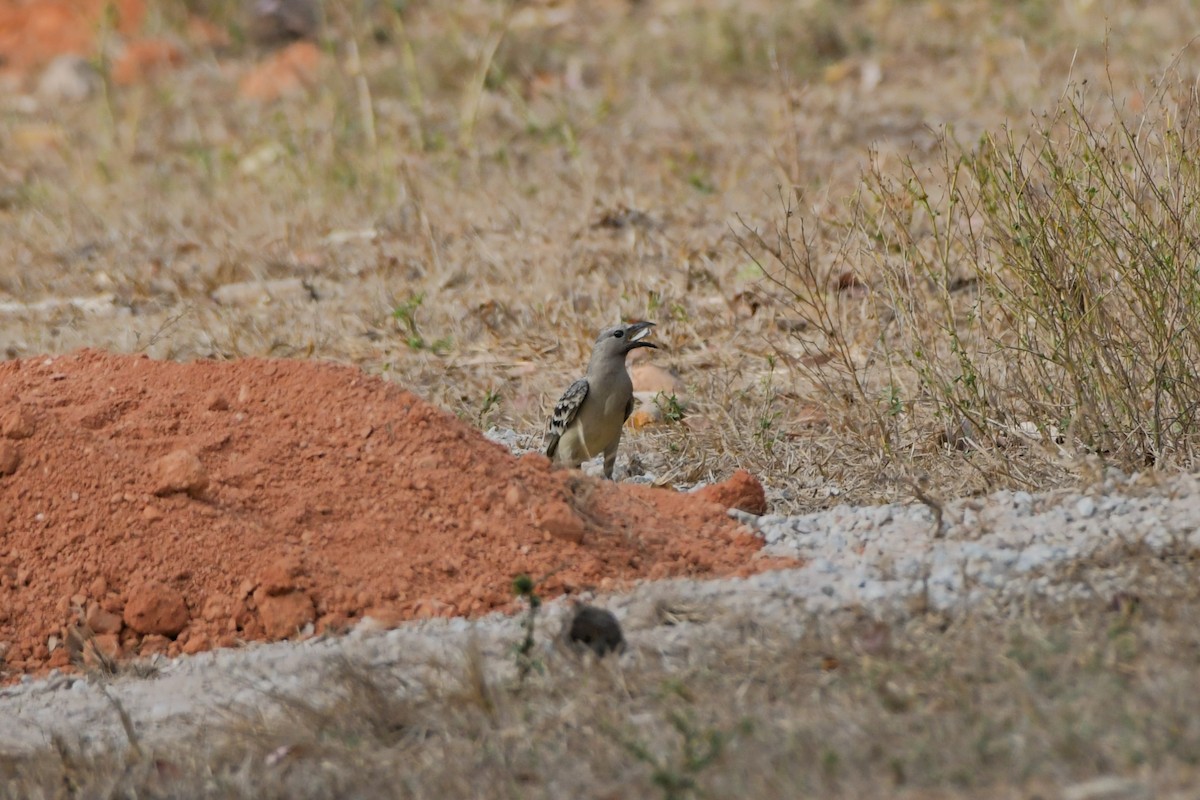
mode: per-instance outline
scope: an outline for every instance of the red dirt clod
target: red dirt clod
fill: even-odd
[[[31,414],[23,408],[18,406],[9,408],[0,414],[0,437],[16,440],[25,439],[33,435],[35,428],[35,422]]]
[[[298,581],[304,574],[304,569],[299,559],[294,556],[287,556],[270,565],[261,573],[259,581],[259,590],[270,596],[286,594],[298,588]]]
[[[158,39],[145,39],[128,43],[112,64],[112,79],[117,85],[126,86],[140,82],[151,75],[167,68],[179,66],[184,59],[182,50],[174,42]]]
[[[137,651],[139,655],[146,656],[157,653],[165,654],[169,652],[172,640],[164,636],[154,634],[143,636],[138,646]],[[189,639],[188,644],[191,644],[192,639]],[[198,639],[202,637],[195,637]]]
[[[0,441],[0,477],[13,475],[17,470],[21,462],[21,453],[18,447],[10,442],[6,441]]]
[[[282,97],[301,93],[313,85],[323,58],[320,50],[313,42],[299,41],[291,44],[274,54],[245,75],[239,83],[238,92],[244,98],[264,103],[270,103]]]
[[[92,580],[88,587],[88,593],[92,598],[99,599],[108,593],[108,587],[106,579],[101,575]]]
[[[91,647],[84,650],[85,665],[95,666],[96,659],[94,654],[98,653],[109,658],[116,658],[123,654],[119,638],[115,633],[97,634],[91,641]]]
[[[559,500],[554,500],[545,504],[536,514],[537,524],[539,528],[557,539],[578,544],[583,541],[586,528],[584,523],[565,501]]]
[[[183,596],[175,589],[163,583],[155,581],[147,581],[136,586],[130,591],[124,612],[124,622],[132,630],[142,634],[157,634],[170,637],[178,635],[189,623],[189,613]]]
[[[185,493],[193,497],[200,497],[208,486],[209,480],[206,470],[197,456],[186,450],[176,450],[159,459],[152,467],[152,491],[155,495],[162,496],[178,493]],[[143,510],[143,517],[147,516]]]
[[[116,634],[120,632],[123,622],[121,616],[105,610],[96,604],[89,609],[85,620],[88,626],[97,634]]]
[[[764,515],[767,511],[767,503],[764,490],[760,482],[746,470],[738,470],[728,479],[720,483],[703,487],[694,494],[698,497],[726,508],[733,508],[757,515]]]
[[[300,590],[274,595],[268,594],[260,588],[255,595],[259,617],[267,636],[272,639],[282,639],[296,635],[299,630],[316,619],[315,607],[310,596]]]
[[[199,634],[188,639],[181,649],[181,652],[187,655],[191,655],[211,649],[214,645],[207,635]]]
[[[352,368],[310,361],[163,362],[90,350],[64,356],[0,362],[0,384],[38,423],[20,446],[37,467],[0,479],[0,512],[6,524],[0,578],[0,641],[13,642],[7,668],[34,673],[49,667],[48,636],[63,636],[75,597],[122,617],[132,630],[121,629],[126,653],[138,652],[137,634],[181,635],[165,645],[170,656],[243,641],[292,637],[311,621],[315,630],[351,628],[369,614],[388,624],[420,617],[516,610],[510,581],[521,572],[539,578],[538,593],[546,598],[599,586],[614,590],[646,577],[725,575],[757,569],[760,544],[711,504],[674,491],[588,479],[573,470],[554,470],[540,453],[517,458],[464,423],[396,386]],[[173,493],[152,500],[148,466],[178,451],[202,459],[209,481],[201,503]],[[174,612],[169,625],[137,623],[147,607],[138,590],[146,582],[169,584]],[[227,398],[238,413],[213,413],[205,400],[216,393]],[[557,519],[569,535],[560,539],[537,523]],[[151,525],[143,515],[150,506],[163,516]]]
[[[208,393],[204,400],[204,408],[210,411],[225,411],[229,409],[230,405],[226,396],[219,392],[214,391]]]

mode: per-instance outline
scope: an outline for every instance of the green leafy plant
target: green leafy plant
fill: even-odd
[[[655,404],[660,411],[664,420],[668,422],[678,422],[682,420],[685,414],[684,409],[677,397],[674,393],[668,395],[660,391],[654,398]]]
[[[514,648],[518,668],[519,684],[523,685],[531,672],[536,671],[540,673],[544,670],[544,665],[534,656],[536,619],[542,603],[540,596],[536,593],[533,579],[526,574],[521,574],[513,580],[512,586],[513,592],[527,603],[527,610],[522,620],[524,637]]]
[[[402,326],[406,335],[406,342],[412,349],[424,349],[426,342],[419,330],[416,319],[416,313],[424,301],[425,297],[424,293],[418,293],[409,297],[394,308],[392,315]]]
[[[425,298],[424,293],[417,293],[408,298],[394,308],[392,315],[400,324],[404,331],[406,345],[415,350],[427,349],[436,354],[444,354],[453,348],[453,340],[449,337],[442,337],[429,342],[421,332],[417,323],[417,312],[424,302]]]
[[[498,390],[494,389],[489,389],[486,393],[477,415],[479,427],[483,427],[490,416],[497,408],[501,402],[502,398]]]

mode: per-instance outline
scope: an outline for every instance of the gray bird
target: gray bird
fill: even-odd
[[[625,362],[628,353],[639,347],[657,348],[656,344],[644,340],[655,323],[638,322],[628,325],[620,325],[604,329],[599,335],[593,348],[586,375],[570,385],[556,404],[546,434],[546,455],[555,461],[577,468],[586,460],[604,453],[604,476],[611,480],[624,423],[633,411],[633,387]]]

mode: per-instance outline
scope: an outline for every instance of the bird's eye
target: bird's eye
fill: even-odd
[[[614,332],[613,336],[617,338],[623,338],[624,336],[624,331],[622,330],[618,330]]]

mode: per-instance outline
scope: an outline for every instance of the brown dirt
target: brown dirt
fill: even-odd
[[[0,441],[16,463],[0,480],[0,647],[10,673],[67,665],[72,653],[87,658],[92,647],[106,653],[191,652],[253,640],[287,638],[312,621],[317,630],[342,628],[367,614],[389,623],[432,615],[475,615],[512,607],[511,579],[520,572],[533,575],[543,596],[615,587],[637,578],[743,573],[763,567],[757,539],[737,528],[716,504],[667,490],[599,482],[573,471],[553,470],[543,456],[514,457],[461,422],[398,387],[351,368],[316,362],[255,360],[177,364],[87,350],[55,358],[44,357],[0,363]]]
[[[705,486],[697,492],[698,497],[726,508],[735,508],[752,514],[761,515],[768,513],[768,505],[763,486],[755,477],[745,470],[737,470],[729,479],[722,483]]]
[[[110,6],[110,0],[0,0],[0,73],[11,72],[22,74],[44,65],[58,55],[66,53],[88,56],[93,54],[102,21]],[[126,36],[134,35],[141,26],[146,14],[146,3],[142,0],[118,0],[112,7],[117,32]]]

